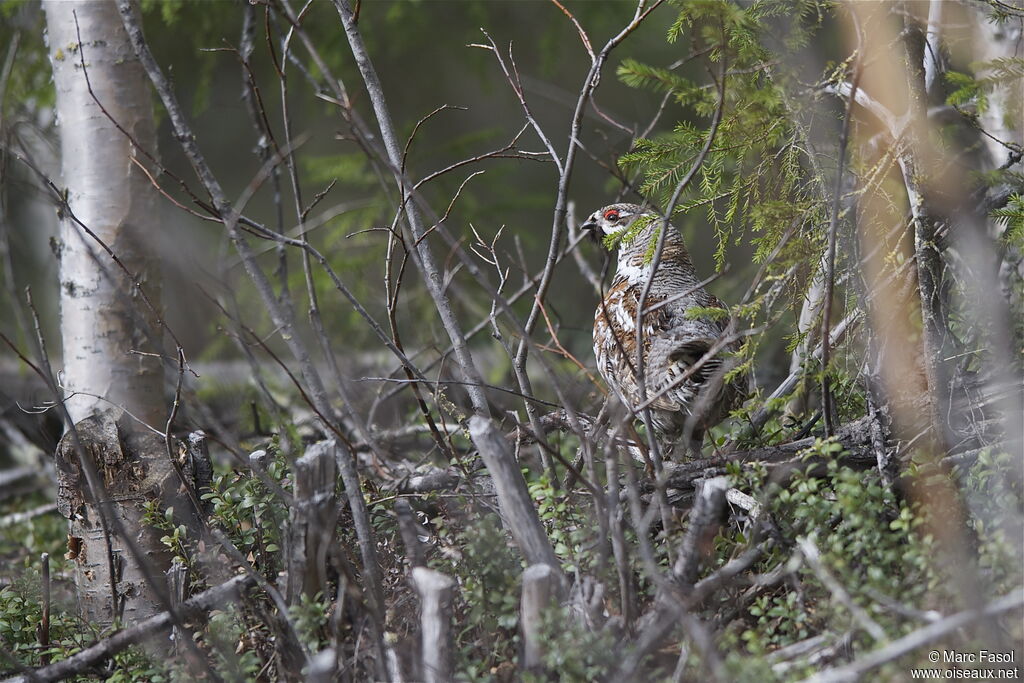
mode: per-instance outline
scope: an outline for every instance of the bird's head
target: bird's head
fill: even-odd
[[[663,224],[657,213],[636,204],[618,203],[606,206],[590,215],[581,227],[588,232],[599,242],[610,248],[623,247],[619,252],[631,251],[634,244],[644,244],[655,235],[658,227]],[[674,229],[670,228],[670,237],[674,235]],[[642,218],[641,224],[635,225]]]
[[[590,215],[582,225],[582,229],[589,231],[598,241],[603,241],[607,237],[624,233],[639,216],[647,212],[640,205],[625,203],[618,203],[606,206]]]

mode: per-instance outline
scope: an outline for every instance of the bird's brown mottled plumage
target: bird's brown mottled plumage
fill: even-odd
[[[704,358],[724,333],[725,322],[707,317],[689,317],[684,313],[691,308],[725,308],[721,301],[703,289],[679,232],[669,223],[659,264],[646,299],[642,338],[646,395],[650,403],[653,425],[661,439],[673,445],[690,429],[690,449],[699,454],[704,431],[721,421],[742,398],[742,385],[737,381],[723,383],[724,355],[739,348],[736,341],[723,345],[718,352]],[[598,232],[600,236],[626,234],[628,239],[619,242],[616,275],[595,313],[593,342],[598,371],[624,404],[637,412],[642,402],[636,373],[637,351],[636,319],[640,296],[651,272],[649,251],[663,222],[655,215],[634,204],[611,204],[592,214],[582,227]],[[643,215],[648,222],[633,235],[628,235],[634,222]]]

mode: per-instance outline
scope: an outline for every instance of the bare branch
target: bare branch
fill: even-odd
[[[804,680],[803,683],[846,683],[860,680],[863,675],[889,662],[893,661],[978,621],[1024,607],[1024,590],[1018,589],[978,609],[965,610],[928,625],[890,643],[886,646],[854,661],[847,665],[822,671]]]

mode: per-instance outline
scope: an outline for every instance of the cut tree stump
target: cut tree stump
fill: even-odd
[[[335,541],[338,510],[335,491],[337,476],[335,443],[328,439],[309,446],[304,455],[296,460],[294,466],[294,501],[290,508],[286,541],[287,583],[286,596],[289,604],[296,604],[302,595],[312,598],[319,593],[326,594],[328,555]]]
[[[134,431],[123,427],[107,412],[82,419],[62,438],[55,455],[58,484],[58,510],[69,522],[67,559],[73,560],[80,616],[100,628],[109,627],[117,618],[126,623],[135,623],[159,613],[165,608],[156,591],[166,592],[165,572],[170,568],[170,552],[160,541],[163,532],[144,524],[144,504],[157,501],[161,509],[174,508],[174,522],[195,530],[202,526],[183,489],[194,482],[182,482],[168,458],[164,440],[154,433]],[[98,479],[92,486],[86,472],[90,466]]]
[[[565,592],[565,583],[562,574],[546,564],[534,564],[525,570],[522,577],[522,589],[520,611],[521,632],[523,637],[522,666],[523,670],[537,674],[544,670],[545,640],[544,624],[545,615],[551,616],[552,610],[559,607]]]
[[[420,600],[421,650],[421,658],[420,679],[425,683],[443,683],[453,680],[452,655],[453,651],[452,620],[452,603],[456,584],[451,578],[439,572],[423,567],[414,567],[411,574],[411,580]]]

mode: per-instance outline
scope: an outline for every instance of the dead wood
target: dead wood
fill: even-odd
[[[518,463],[508,442],[490,419],[475,416],[468,421],[470,434],[490,475],[493,479],[503,520],[518,545],[523,556],[530,565],[543,564],[550,566],[557,573],[561,573],[560,564],[531,499]]]
[[[322,441],[308,447],[305,454],[294,463],[295,499],[289,510],[289,520],[286,538],[287,549],[286,556],[288,573],[286,594],[289,604],[296,604],[302,595],[312,598],[319,593],[327,593],[327,564],[329,552],[335,544],[338,510],[335,499],[336,471],[336,447],[333,441]]]
[[[726,500],[726,492],[729,487],[728,479],[724,477],[715,477],[703,481],[695,506],[690,515],[689,525],[680,550],[673,567],[673,574],[686,590],[690,589],[697,580],[702,551],[717,531]]]
[[[523,574],[520,613],[520,623],[523,640],[522,665],[525,671],[538,672],[543,671],[544,657],[546,651],[545,634],[545,618],[550,618],[552,609],[560,604],[564,588],[563,576],[548,564],[534,564],[526,569]]]
[[[697,481],[725,474],[727,464],[732,463],[750,465],[757,463],[765,464],[771,472],[780,475],[799,466],[824,466],[822,458],[804,458],[799,454],[814,445],[816,437],[808,437],[786,443],[682,462],[665,463],[667,489],[676,489],[676,497],[681,496],[689,501]],[[870,418],[866,416],[841,426],[837,431],[836,440],[844,448],[839,460],[842,464],[857,468],[867,469],[875,465]],[[402,493],[423,493],[454,490],[466,479],[454,470],[437,468],[415,473],[399,488]],[[562,429],[568,426],[558,411],[540,420],[552,429]],[[640,483],[645,493],[653,490],[653,480],[647,479]],[[476,485],[490,478],[485,474],[473,478]],[[517,438],[517,431],[504,440]],[[621,440],[624,446],[631,442]],[[507,457],[512,457],[510,448]],[[505,451],[507,444],[500,449]]]
[[[1024,591],[1018,589],[979,608],[966,610],[950,616],[916,630],[843,666],[824,670],[806,679],[806,683],[843,683],[861,680],[866,673],[922,647],[982,619],[1021,609],[1024,604]]]
[[[444,574],[424,567],[414,567],[411,574],[411,580],[420,601],[421,658],[420,679],[426,683],[441,683],[452,680],[454,672],[453,663],[452,603],[455,593],[456,582]]]
[[[0,472],[0,500],[25,494],[38,489],[45,485],[45,479],[44,474],[39,467],[29,466],[22,466]]]

